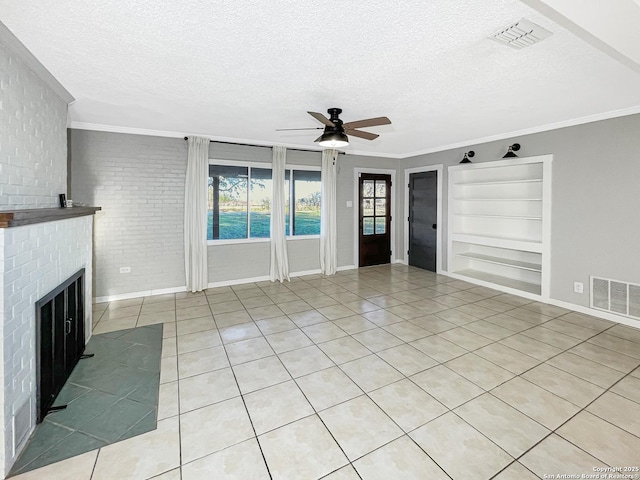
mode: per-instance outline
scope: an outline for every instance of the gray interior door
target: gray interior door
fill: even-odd
[[[409,265],[436,272],[436,266],[437,224],[437,171],[425,172],[410,174],[409,191]]]

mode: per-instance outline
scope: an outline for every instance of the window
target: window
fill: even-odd
[[[249,204],[250,216],[250,238],[270,238],[271,199],[273,189],[272,178],[272,173],[271,169],[257,168],[251,168]]]
[[[293,235],[320,235],[320,211],[321,189],[321,175],[319,171],[297,170],[292,170],[293,178],[293,182],[290,191],[293,201],[294,207],[292,216],[288,214],[286,234],[289,235],[289,223],[293,223]]]
[[[208,223],[207,236],[208,240],[230,240],[270,238],[270,231],[271,202],[273,186],[271,169],[250,166],[230,165],[213,165],[209,165],[208,191]],[[316,235],[320,234],[320,171],[311,170],[287,169],[285,173],[285,194],[286,236]],[[295,207],[291,210],[291,198]]]

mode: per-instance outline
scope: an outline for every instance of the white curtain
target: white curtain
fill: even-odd
[[[336,160],[338,155],[338,151],[334,149],[325,149],[322,154],[321,187],[321,221],[320,244],[320,265],[321,273],[328,275],[332,275],[336,273],[337,267],[337,249],[336,214]]]
[[[270,225],[271,249],[270,280],[274,281],[278,280],[282,282],[289,279],[289,270],[286,237],[285,232],[285,177],[286,147],[280,146],[273,146],[272,173],[273,191],[272,195]]]
[[[188,140],[188,151],[187,168],[185,184],[184,235],[186,287],[188,291],[194,292],[206,289],[208,285],[207,238],[207,215],[208,163],[210,139],[190,136]]]

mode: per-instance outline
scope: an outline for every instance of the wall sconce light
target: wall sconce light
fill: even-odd
[[[464,158],[459,162],[461,164],[472,163],[470,159],[468,157],[474,158],[475,152],[473,151],[469,151],[464,154]]]
[[[508,158],[517,157],[519,156],[514,153],[515,152],[520,150],[520,144],[516,143],[513,144],[508,147],[508,152],[502,157],[504,158]]]

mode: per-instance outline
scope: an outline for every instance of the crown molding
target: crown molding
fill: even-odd
[[[257,146],[271,147],[275,145],[281,145],[290,148],[300,149],[322,153],[323,149],[321,148],[316,149],[305,144],[296,144],[276,143],[251,139],[205,135],[197,133],[190,133],[149,129],[90,123],[74,121],[69,121],[68,128],[74,129],[126,134],[151,136],[181,139],[186,136],[201,136],[214,141],[243,144],[249,144]],[[340,151],[349,155],[355,155],[386,158],[403,158],[399,155],[373,152],[359,151]]]
[[[605,112],[549,124],[513,131],[491,136],[482,137],[461,142],[412,152],[407,154],[403,154],[400,158],[405,159],[417,156],[445,151],[463,147],[474,146],[481,144],[527,135],[569,127],[615,118],[632,115],[640,113],[640,105],[632,107]]]
[[[509,132],[501,134],[476,138],[460,142],[402,154],[394,154],[381,152],[355,151],[345,151],[349,155],[353,155],[394,159],[406,159],[418,156],[471,146],[533,134],[615,118],[632,115],[640,113],[640,105],[601,113]],[[240,138],[205,135],[200,134],[158,130],[81,122],[71,121],[68,128],[138,135],[143,135],[181,139],[185,136],[196,135],[206,137],[213,141],[250,144],[260,146],[271,147],[275,145],[282,145],[286,147],[315,151],[314,148],[301,144],[284,144]],[[322,149],[316,150],[321,153]]]

